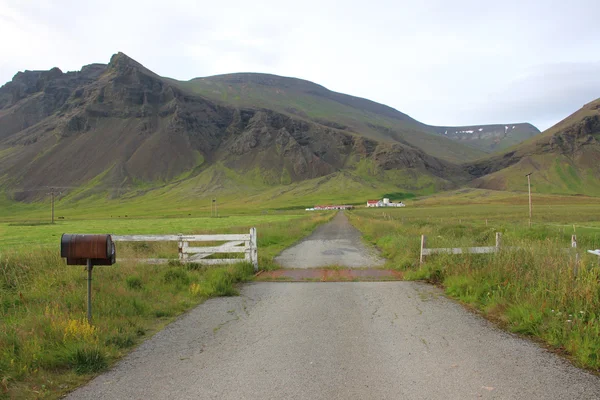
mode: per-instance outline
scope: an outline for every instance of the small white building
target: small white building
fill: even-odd
[[[405,204],[402,202],[391,202],[389,198],[385,198],[381,200],[368,200],[367,203],[367,207],[405,207]]]

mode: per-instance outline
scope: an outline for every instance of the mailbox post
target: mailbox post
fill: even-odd
[[[86,265],[87,275],[87,315],[88,323],[92,324],[92,298],[91,294],[92,272],[94,265],[111,265],[115,264],[116,252],[115,246],[110,235],[63,234],[61,238],[61,257],[67,258],[67,265]]]

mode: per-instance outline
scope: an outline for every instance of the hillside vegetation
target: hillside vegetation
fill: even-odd
[[[536,137],[510,149],[505,153],[481,160],[468,167],[472,175],[481,177],[472,183],[477,187],[501,190],[527,190],[527,181],[524,175],[532,172],[532,191],[541,193],[582,194],[600,196],[600,99],[588,104],[578,111]]]
[[[320,85],[304,80],[273,75],[253,73],[238,73],[193,79],[186,82],[178,82],[181,86],[207,97],[240,107],[261,107],[275,110],[279,112],[310,119],[321,124],[358,133],[376,140],[387,141],[397,141],[415,146],[436,157],[456,162],[468,161],[487,153],[503,149],[539,134],[539,130],[530,124],[485,125],[453,127],[439,127],[426,125],[393,108],[369,100],[331,91]]]

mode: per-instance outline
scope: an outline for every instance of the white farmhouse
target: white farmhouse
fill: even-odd
[[[391,202],[389,198],[384,198],[381,200],[368,200],[367,203],[367,207],[405,207],[405,204],[401,202],[395,203],[397,202]]]

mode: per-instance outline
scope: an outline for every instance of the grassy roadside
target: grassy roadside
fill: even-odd
[[[349,213],[350,221],[363,232],[366,240],[377,246],[388,261],[388,267],[405,271],[405,279],[422,279],[443,286],[448,295],[478,309],[485,315],[499,322],[510,331],[539,338],[557,350],[567,352],[578,365],[598,371],[600,367],[600,268],[597,256],[582,254],[581,262],[576,264],[574,255],[568,251],[572,229],[564,229],[565,221],[583,211],[573,207],[562,214],[555,214],[552,221],[529,228],[525,225],[510,222],[510,218],[486,223],[481,219],[469,219],[471,207],[454,207],[453,218],[430,217],[436,212],[424,210],[359,210]],[[517,247],[521,250],[507,250],[497,254],[483,255],[439,255],[428,257],[423,266],[419,266],[420,234],[428,236],[428,247],[456,247],[489,246],[494,244],[495,232],[503,232],[503,245]],[[583,229],[577,228],[579,249],[600,248],[600,230],[596,229],[597,221],[587,221],[590,227]],[[485,205],[480,205],[477,214],[486,215]],[[487,215],[494,213],[490,205]]]
[[[210,297],[237,295],[236,284],[252,278],[254,272],[252,266],[242,263],[232,266],[207,268],[196,265],[148,265],[131,262],[119,263],[111,267],[94,267],[93,296],[94,325],[89,325],[85,320],[86,300],[85,272],[82,267],[66,266],[58,253],[57,247],[39,246],[31,250],[19,249],[0,253],[0,397],[15,399],[36,398],[57,398],[96,375],[181,314]],[[237,225],[205,230],[201,233],[220,232],[242,232],[254,225],[258,230],[259,262],[261,268],[274,269],[273,257],[284,248],[310,233],[319,224],[330,220],[334,213],[315,213],[298,217],[272,220],[257,224],[251,219],[236,221]],[[146,254],[154,252],[170,252],[171,248],[154,247],[146,246],[118,247],[119,254],[126,253]],[[188,233],[199,233],[196,228]]]

